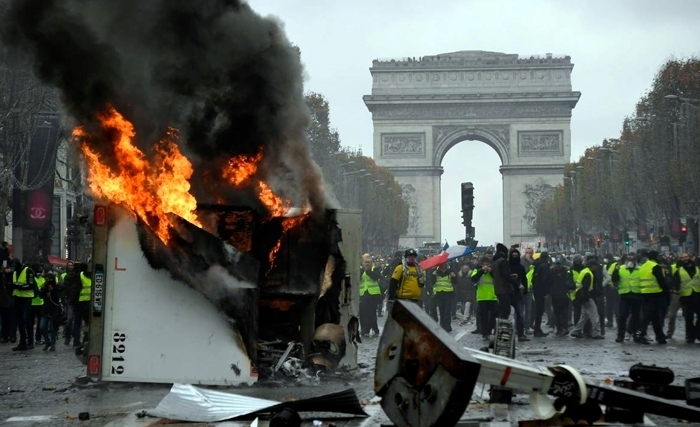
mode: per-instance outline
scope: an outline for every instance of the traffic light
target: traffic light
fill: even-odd
[[[473,192],[474,188],[472,183],[468,182],[461,184],[461,203],[462,217],[463,221],[462,224],[466,227],[471,227],[472,218],[474,205],[474,196]]]
[[[601,245],[601,239],[602,238],[598,237],[596,239],[596,247],[600,247]]]
[[[680,244],[684,244],[687,240],[687,235],[688,229],[686,225],[681,225],[680,230],[681,233],[679,237],[679,242]]]
[[[630,241],[629,234],[627,233],[625,233],[624,238],[624,242],[625,246],[629,247],[630,245]]]
[[[542,243],[541,239],[538,239],[537,246],[538,249],[541,249],[541,245]]]
[[[461,185],[462,209],[466,210],[473,209],[474,205],[474,197],[473,192],[474,188],[471,182],[463,183]]]
[[[78,221],[75,219],[69,219],[67,222],[67,239],[70,241],[74,241],[77,239],[78,225]]]

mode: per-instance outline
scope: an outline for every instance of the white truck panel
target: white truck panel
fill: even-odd
[[[103,315],[104,319],[104,335],[101,370],[101,379],[108,381],[171,383],[188,383],[206,385],[232,385],[257,382],[257,376],[244,349],[239,346],[237,335],[230,324],[209,301],[196,291],[170,277],[168,271],[152,269],[148,264],[139,245],[135,221],[124,214],[109,232],[107,248],[106,279]]]

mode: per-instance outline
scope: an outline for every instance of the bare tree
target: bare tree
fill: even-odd
[[[56,115],[58,110],[58,98],[55,90],[39,83],[32,73],[29,64],[11,57],[7,50],[1,49],[0,54],[0,234],[0,238],[4,239],[4,231],[10,211],[13,190],[29,191],[40,187],[55,177],[55,164],[51,164],[51,159],[55,158],[55,144],[46,144],[42,154],[44,167],[40,173],[28,177],[27,167],[32,137],[43,115]]]

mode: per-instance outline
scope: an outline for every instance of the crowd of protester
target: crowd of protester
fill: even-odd
[[[616,335],[616,342],[632,341],[641,344],[648,344],[652,341],[648,333],[650,325],[656,342],[663,345],[674,336],[679,308],[685,320],[685,341],[690,344],[700,339],[700,279],[695,260],[688,254],[662,256],[655,251],[643,249],[623,256],[540,252],[532,248],[507,247],[499,245],[493,250],[475,253],[424,271],[419,265],[426,258],[412,249],[395,253],[392,257],[364,255],[361,271],[360,325],[363,336],[378,335],[377,317],[382,317],[395,299],[408,299],[418,304],[448,332],[456,325],[474,324],[473,334],[481,334],[486,340],[493,332],[496,318],[513,318],[519,341],[550,336],[580,338],[605,339],[607,329]],[[414,285],[404,277],[406,273],[417,278]]]
[[[0,277],[0,344],[13,344],[12,351],[28,351],[40,345],[44,351],[56,351],[56,346],[60,335],[65,346],[72,346],[79,349],[82,345],[81,330],[88,317],[91,286],[91,279],[86,272],[87,268],[86,264],[69,261],[64,265],[51,265],[41,251],[36,258],[36,262],[24,264],[10,253],[7,243],[3,242],[0,248],[0,261],[2,265],[2,273]]]

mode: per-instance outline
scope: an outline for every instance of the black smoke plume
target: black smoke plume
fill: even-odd
[[[192,192],[200,203],[226,202],[256,204],[253,187],[245,197],[222,183],[217,172],[230,157],[241,154],[253,155],[263,150],[264,159],[260,169],[261,178],[269,180],[277,192],[299,206],[307,203],[315,212],[322,212],[327,204],[322,190],[320,170],[311,158],[304,132],[310,118],[303,94],[302,69],[298,52],[285,37],[279,22],[256,14],[249,5],[239,0],[12,0],[0,24],[3,42],[30,56],[38,78],[59,88],[67,114],[93,134],[100,132],[94,114],[111,104],[135,125],[139,147],[148,154],[152,145],[165,135],[168,125],[180,129],[183,142],[181,149],[195,166]],[[104,162],[113,165],[110,135],[91,139],[92,148],[100,153]]]

